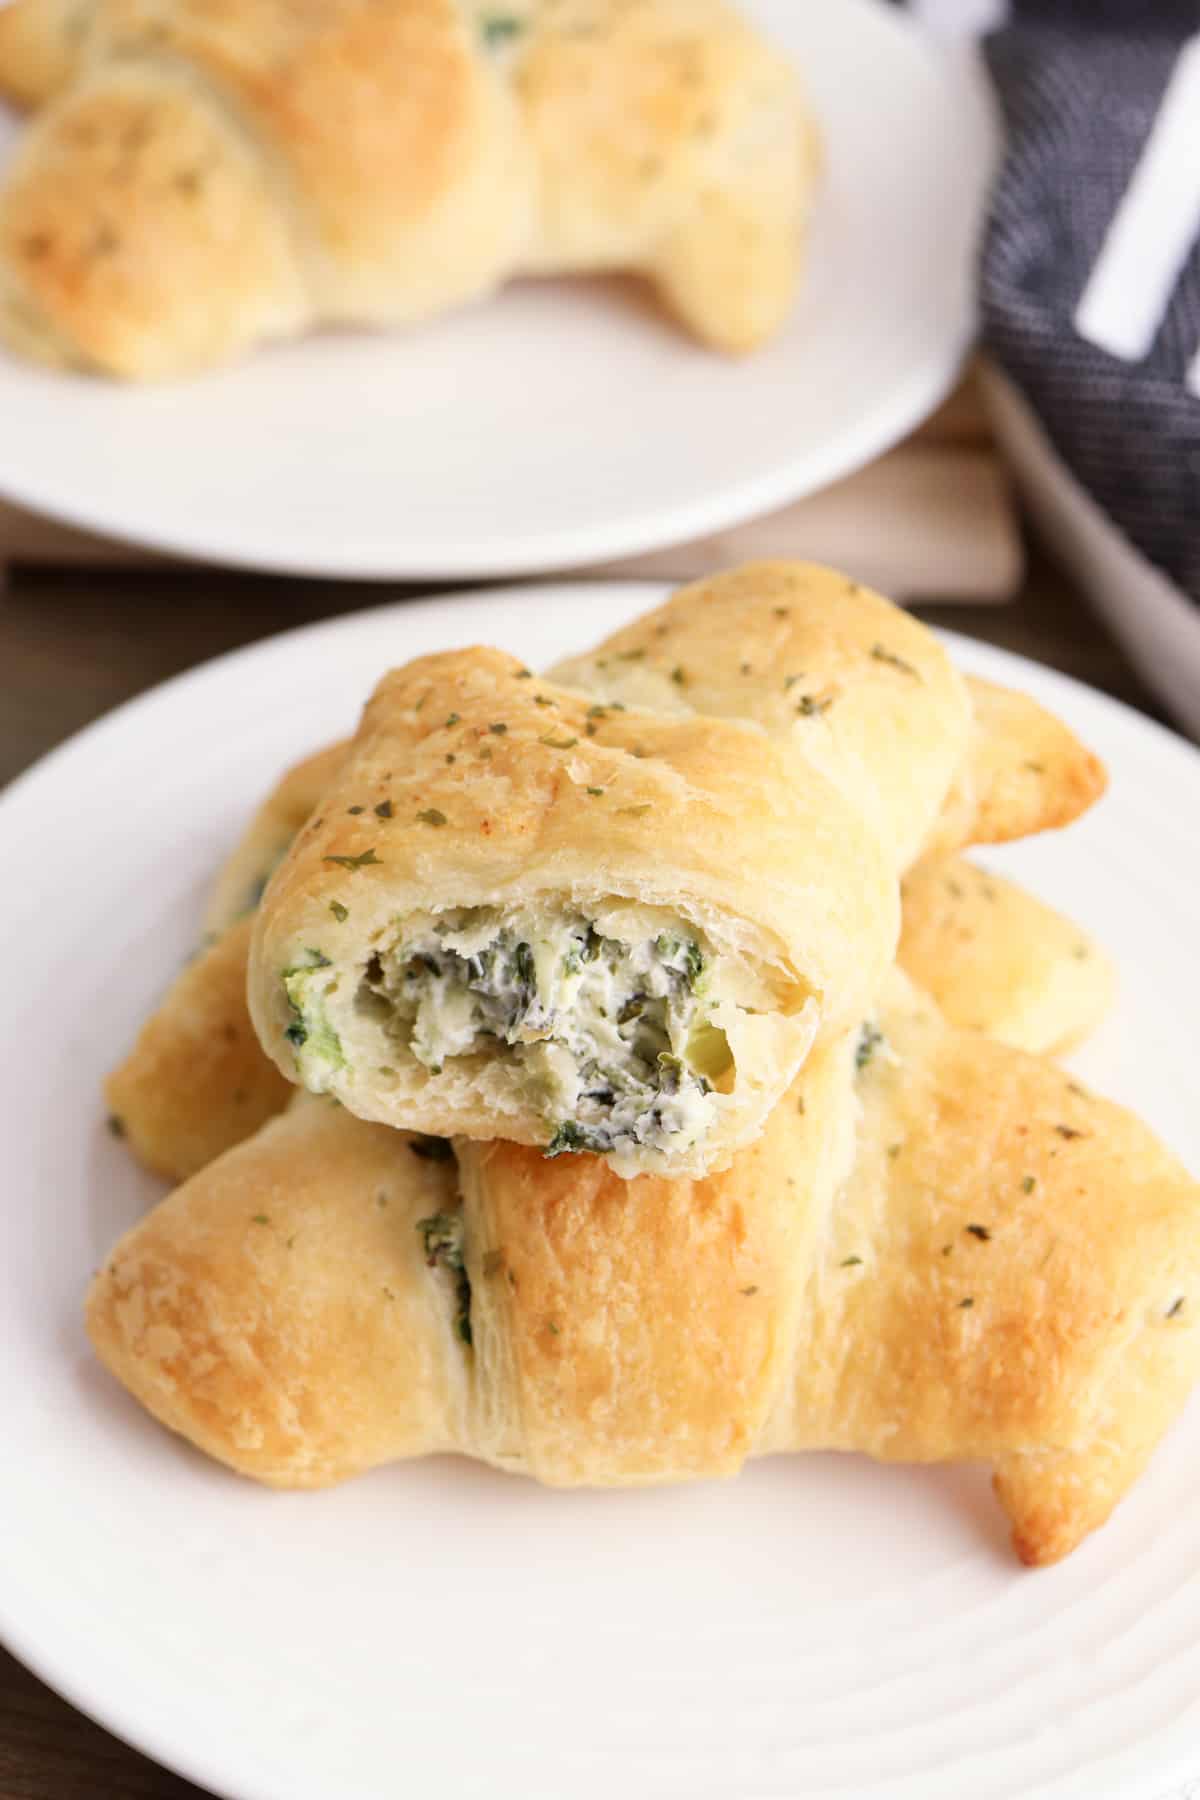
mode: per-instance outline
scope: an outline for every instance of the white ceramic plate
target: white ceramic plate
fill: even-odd
[[[972,330],[971,251],[990,160],[990,120],[970,79],[938,59],[899,14],[875,0],[743,0],[803,67],[822,121],[829,163],[805,288],[783,337],[755,357],[732,363],[699,350],[621,284],[528,284],[418,330],[386,337],[329,334],[258,355],[242,366],[187,384],[143,391],[38,370],[0,352],[0,494],[78,525],[207,560],[311,574],[432,578],[523,573],[603,561],[714,531],[829,483],[895,442],[940,400]]]
[[[736,1482],[614,1494],[556,1493],[452,1459],[394,1468],[324,1495],[277,1495],[239,1481],[157,1428],[90,1360],[78,1312],[85,1283],[116,1237],[161,1191],[105,1132],[99,1082],[191,945],[206,883],[254,800],[289,759],[352,725],[365,692],[385,665],[431,649],[490,639],[543,663],[657,600],[652,587],[572,586],[379,610],[282,637],[189,674],[116,713],[46,760],[0,801],[5,863],[5,1029],[0,1104],[7,1195],[0,1247],[0,1627],[14,1651],[79,1705],[154,1755],[233,1800],[611,1800],[620,1793],[646,1800],[1030,1800],[1040,1795],[1156,1800],[1176,1766],[1200,1771],[1200,1415],[1195,1406],[1112,1524],[1061,1567],[1033,1575],[1014,1562],[983,1471],[882,1469],[854,1457],[803,1457],[754,1466]],[[1119,956],[1124,986],[1116,1015],[1078,1061],[1087,1079],[1142,1109],[1168,1141],[1200,1168],[1195,1076],[1200,967],[1195,934],[1200,755],[1131,712],[1046,670],[958,641],[963,665],[1027,687],[1066,716],[1108,760],[1113,792],[1079,827],[997,858],[1100,935]]]

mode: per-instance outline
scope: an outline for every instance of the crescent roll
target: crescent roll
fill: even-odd
[[[999,843],[1067,825],[1088,809],[1104,792],[1108,781],[1101,761],[1078,741],[1063,721],[1027,695],[971,675],[967,680],[972,702],[972,724],[967,750],[937,823],[923,847],[926,852],[957,849],[973,843]]]
[[[964,753],[929,839],[944,847],[1005,842],[1069,825],[1106,791],[1103,766],[1063,721],[1026,696],[968,674],[966,688],[970,702],[970,727]],[[212,889],[202,925],[213,936],[255,907],[296,832],[311,816],[350,747],[340,741],[314,752],[289,770],[261,805]],[[643,660],[600,651],[560,664],[560,671],[572,671],[572,685],[586,688],[599,675],[608,688]],[[712,651],[710,619],[684,605],[666,632],[651,631],[654,640],[675,632],[675,650],[706,658]],[[738,583],[781,581],[798,566],[760,563],[735,572]],[[800,565],[835,609],[847,585],[841,575]],[[679,707],[680,690],[675,664],[653,686],[654,706]],[[777,680],[768,663],[759,665],[759,681],[772,699]],[[824,681],[824,665],[813,643],[796,643],[795,651],[805,650]],[[857,589],[870,609],[876,600],[867,590]],[[860,704],[857,715],[864,724],[868,709]],[[761,723],[751,705],[744,716]],[[729,704],[726,697],[715,695],[716,705]],[[883,615],[890,627],[897,612]]]
[[[608,701],[673,714],[741,719],[793,745],[843,789],[881,837],[901,870],[923,851],[1007,840],[1069,823],[1098,799],[1107,785],[1103,766],[1061,721],[1029,697],[974,677],[948,679],[946,661],[932,634],[914,618],[836,570],[801,562],[755,562],[679,589],[662,605],[617,631],[592,651],[557,663],[552,677]]]
[[[909,866],[920,833],[943,850],[972,843],[998,843],[1069,824],[1097,800],[1107,784],[1103,766],[1065,724],[1029,697],[969,675],[961,686],[926,630],[891,603],[831,569],[800,563],[759,562],[686,587],[587,654],[562,661],[550,677],[604,700],[683,717],[690,712],[736,718],[795,742],[854,793],[893,846],[898,865]],[[206,911],[205,929],[214,934],[259,902],[267,880],[346,758],[350,744],[341,741],[314,753],[288,771],[262,805],[219,878]],[[923,693],[918,705],[898,701],[897,675],[919,683]],[[893,754],[900,742],[918,765],[902,778]],[[927,827],[926,816],[944,785],[941,811]],[[740,646],[735,673],[729,643]],[[776,659],[796,666],[781,674]]]
[[[819,770],[867,821],[897,871],[907,867],[931,832],[966,754],[973,718],[966,686],[933,634],[904,610],[831,568],[798,562],[756,562],[684,587],[585,654],[558,663],[552,677],[604,702],[680,719],[735,720],[765,733],[794,757],[799,771]]]
[[[74,21],[80,17],[76,0],[13,0],[0,11],[0,95],[19,107],[39,106],[67,85],[78,68],[79,30]]]
[[[580,666],[558,671],[576,693],[481,651],[424,660],[386,678],[369,707],[345,768],[269,889],[254,938],[250,988],[253,1019],[268,1053],[313,1091],[331,1091],[360,1116],[446,1135],[492,1136],[609,1156],[620,1171],[704,1172],[750,1141],[806,1055],[816,1029],[835,1031],[863,1010],[894,952],[892,879],[932,828],[968,742],[971,708],[962,682],[933,634],[878,596],[820,567],[758,564],[678,594]],[[737,644],[751,674],[727,687],[727,645]]]
[[[862,734],[901,668],[873,652],[888,640],[933,691],[951,744],[960,740],[961,724],[953,687],[926,658],[928,636],[880,600],[829,572],[786,565],[759,565],[715,584],[708,603],[673,605],[653,617],[649,652],[621,643],[596,654],[596,668],[575,669],[578,680],[640,682],[655,705],[684,714],[683,694],[693,706],[702,695],[673,676],[688,673],[682,662],[662,670],[653,658],[664,642],[699,675],[720,650],[725,628],[745,633],[764,700],[756,717],[751,689],[739,681],[736,699],[754,726],[769,724],[781,682],[771,660],[783,619],[788,622],[788,662],[806,662],[815,687],[848,663],[854,678],[842,684],[843,718]],[[287,1094],[281,1081],[266,1078],[233,966],[248,937],[240,931],[231,944],[210,953],[167,995],[153,1022],[109,1084],[110,1104],[127,1127],[132,1147],[159,1170],[180,1180],[261,1123],[262,1113],[230,1104],[229,1094],[275,1094],[278,1108]],[[909,901],[900,957],[916,978],[938,993],[949,1015],[1004,1034],[1032,1049],[1048,1049],[1083,1035],[1104,1005],[1104,959],[1098,953],[1087,967],[1065,965],[1067,928],[1028,904],[1013,914],[977,915],[971,925],[974,959],[964,953],[961,918],[949,916],[938,882],[919,882]],[[1094,797],[1103,779],[1097,763],[1066,727],[1020,696],[995,695],[986,719],[974,704],[967,740],[967,770],[954,776],[954,790],[975,795],[974,820],[1001,836],[1063,822]],[[346,759],[349,745],[335,743],[290,769],[260,808],[218,880],[204,919],[210,939],[254,908],[294,836]],[[219,1028],[242,1061],[232,1072],[219,1057],[192,1057],[195,1027],[187,1014],[206,982],[212,990],[199,1005],[199,1019],[211,1033]],[[951,759],[927,741],[924,804],[908,814],[908,837],[918,836]],[[782,728],[811,743],[815,713],[802,711]],[[1024,768],[1036,744],[1040,758],[1036,781]],[[960,829],[970,826],[963,801],[952,797]],[[859,744],[856,767],[863,774],[867,745]],[[866,670],[867,692],[856,692]]]
[[[1012,882],[959,856],[931,856],[920,859],[902,879],[902,930],[896,961],[914,982],[935,1000],[946,1019],[1032,1053],[1064,1055],[1091,1034],[1111,1007],[1116,991],[1116,973],[1111,960],[1090,934]]]
[[[705,345],[732,353],[752,350],[781,328],[795,296],[817,170],[816,136],[795,69],[724,0],[522,0],[499,9],[474,0],[326,0],[318,7],[273,0],[16,0],[0,11],[0,84],[26,101],[55,94],[20,142],[0,193],[0,332],[21,354],[130,379],[159,379],[203,368],[324,324],[400,327],[487,295],[512,278],[615,270],[642,275],[682,325]]]
[[[1200,1188],[1130,1113],[1090,1095],[1052,1066],[948,1025],[898,974],[869,1025],[819,1047],[758,1141],[721,1174],[699,1181],[646,1176],[625,1184],[594,1156],[551,1161],[513,1144],[447,1143],[388,1131],[309,1097],[171,1195],[126,1236],[91,1286],[87,1325],[100,1358],[156,1417],[238,1471],[280,1486],[316,1486],[401,1457],[454,1449],[559,1485],[618,1485],[734,1473],[747,1455],[820,1448],[862,1451],[880,1460],[990,1460],[1024,1561],[1053,1561],[1104,1520],[1179,1409],[1200,1367]]]
[[[539,679],[501,652],[476,650],[424,657],[385,677],[369,703],[347,762],[268,886],[253,929],[248,993],[258,1037],[284,1073],[314,1091],[331,1093],[360,1116],[437,1135],[500,1136],[556,1152],[591,1149],[622,1171],[702,1172],[754,1138],[822,1030],[835,1030],[861,1014],[891,961],[898,929],[898,884],[878,841],[837,787],[784,743],[737,721],[673,716],[605,704]]]
[[[104,1095],[112,1121],[138,1159],[149,1169],[174,1181],[186,1179],[283,1110],[294,1089],[261,1049],[251,1022],[245,994],[251,918],[242,918],[182,970],[139,1033],[133,1048],[104,1083]]]

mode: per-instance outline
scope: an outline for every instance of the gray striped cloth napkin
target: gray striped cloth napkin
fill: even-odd
[[[983,344],[1000,378],[997,428],[1007,438],[1034,505],[1134,658],[1184,722],[1200,735],[1200,0],[909,0],[909,12],[942,35],[979,35],[1006,128],[1006,147],[981,248],[980,287]]]
[[[1008,126],[1008,152],[994,195],[980,273],[984,336],[992,354],[1034,408],[1058,453],[1089,492],[1151,562],[1200,603],[1200,7],[1195,0],[1016,0],[1009,23],[986,40],[984,48]]]

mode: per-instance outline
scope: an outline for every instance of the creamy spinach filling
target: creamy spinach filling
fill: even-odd
[[[315,977],[331,967],[330,959],[318,949],[309,949],[304,962],[284,971],[282,979],[292,1019],[283,1033],[292,1046],[300,1074],[306,1086],[319,1093],[327,1089],[329,1076],[347,1065],[340,1039],[326,1016],[323,993]]]
[[[578,1150],[606,1152],[625,1142],[650,1147],[695,1143],[705,1134],[715,1114],[714,1086],[732,1067],[726,1035],[711,1022],[711,957],[698,936],[682,927],[629,941],[606,933],[580,911],[545,920],[502,919],[488,908],[444,914],[371,956],[362,977],[357,1006],[434,1075],[453,1058],[480,1054],[505,1057],[534,1099],[547,1124],[547,1154]]]
[[[461,1212],[435,1214],[417,1221],[416,1228],[421,1237],[427,1266],[432,1269],[445,1271],[453,1283],[455,1306],[455,1334],[468,1348],[473,1345],[471,1318],[471,1284],[465,1268],[464,1223]],[[437,1139],[424,1141],[428,1143],[446,1143]],[[427,1151],[421,1150],[417,1154],[426,1155]],[[447,1143],[447,1153],[453,1154]]]

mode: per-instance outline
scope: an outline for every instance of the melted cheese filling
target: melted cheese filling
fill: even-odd
[[[358,1008],[375,1017],[387,1035],[435,1075],[453,1058],[481,1054],[505,1056],[528,1089],[547,1124],[550,1154],[566,1150],[609,1151],[621,1141],[651,1147],[700,1141],[715,1117],[714,1085],[732,1070],[725,1034],[709,1022],[712,956],[698,934],[678,923],[637,936],[648,922],[643,911],[630,913],[629,939],[577,911],[533,919],[474,908],[435,916],[370,957],[358,992]]]

